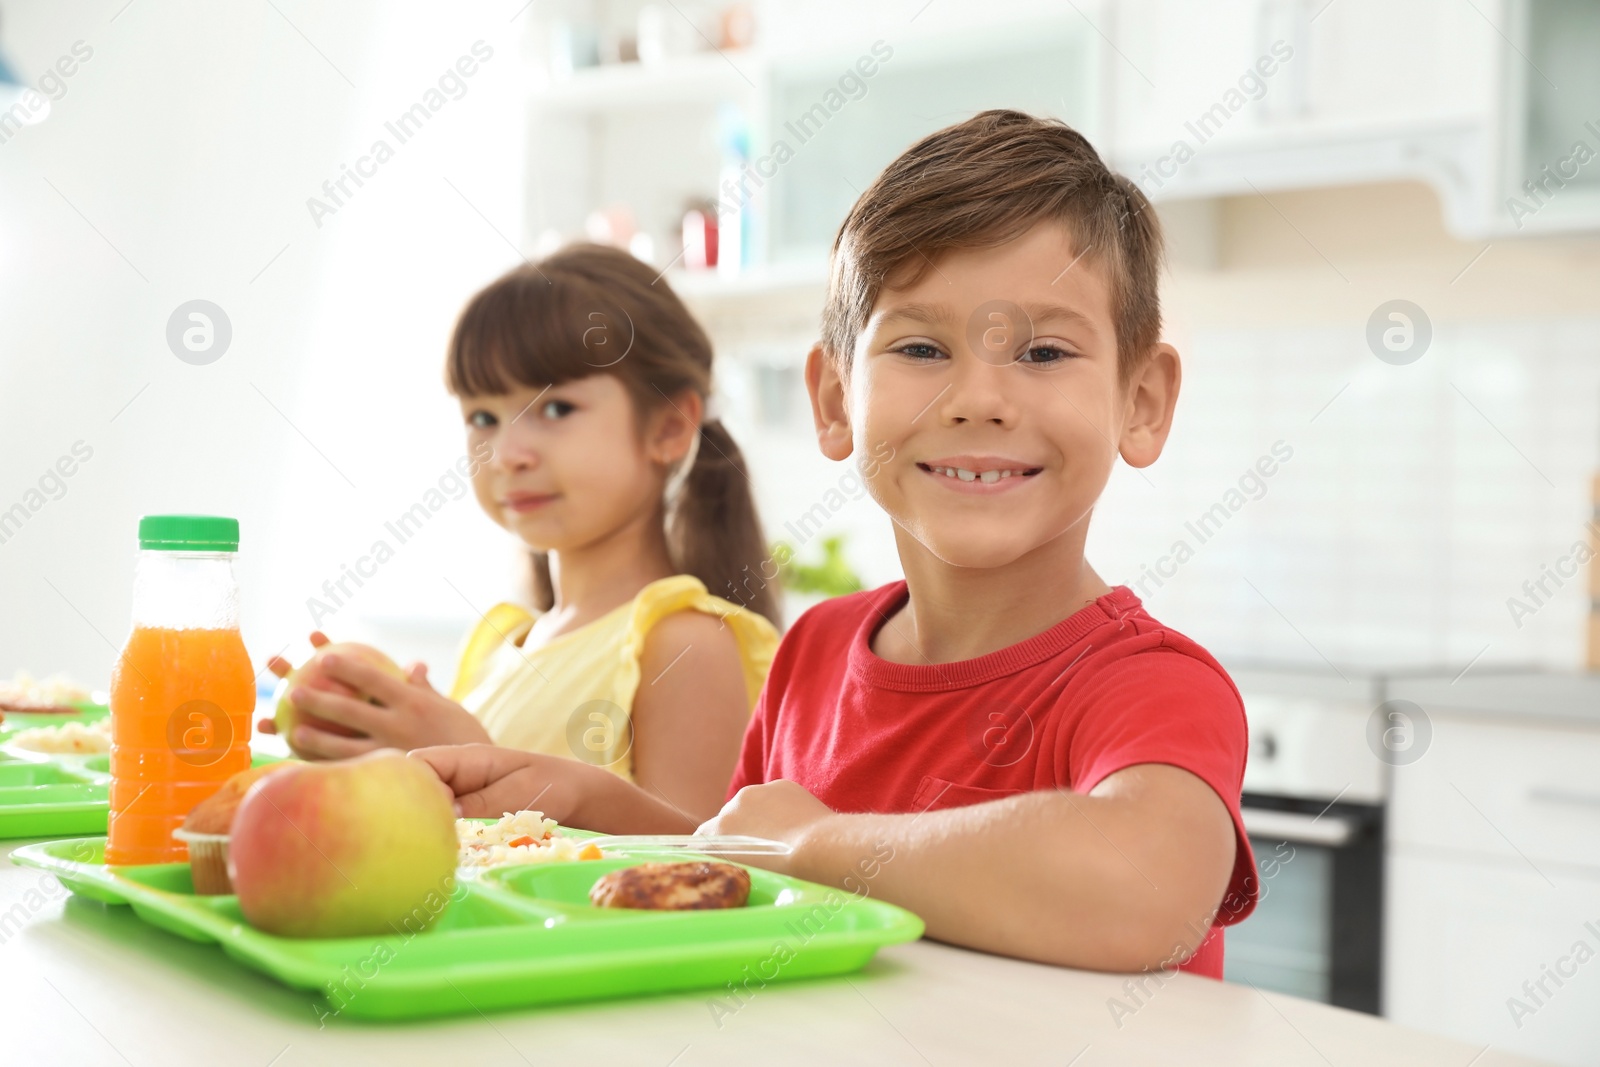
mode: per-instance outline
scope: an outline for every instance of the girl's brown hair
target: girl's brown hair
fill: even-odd
[[[631,395],[641,429],[645,415],[690,389],[706,400],[712,389],[712,348],[707,335],[667,284],[649,267],[621,249],[579,243],[509,271],[472,298],[459,317],[448,350],[445,381],[452,395],[469,397],[510,393],[517,384],[540,389],[602,372],[617,377]],[[720,420],[703,420],[693,462],[663,516],[669,552],[676,570],[697,577],[712,594],[731,599],[781,626],[777,597],[762,576],[767,550],[741,452]],[[533,606],[549,610],[554,600],[547,553],[530,552]]]

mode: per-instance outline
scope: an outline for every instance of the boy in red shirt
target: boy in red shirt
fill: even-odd
[[[1246,916],[1256,900],[1253,860],[1238,808],[1247,745],[1242,701],[1225,672],[1202,648],[1153,619],[1127,587],[1110,588],[1083,559],[1088,522],[1117,457],[1144,468],[1162,452],[1181,381],[1178,353],[1159,341],[1160,231],[1148,203],[1132,182],[1111,173],[1085,139],[1063,123],[993,110],[931,135],[900,156],[861,196],[837,235],[821,341],[810,351],[805,372],[821,451],[835,461],[857,455],[871,495],[891,516],[906,580],[816,605],[797,620],[782,641],[744,741],[726,806],[701,829],[790,841],[794,854],[761,863],[807,879],[869,893],[917,912],[931,937],[1000,954],[1109,971],[1174,967],[1221,978],[1222,927]],[[580,764],[477,746],[419,751],[458,795],[465,814],[492,814],[543,789],[542,809],[572,824],[636,832],[685,832],[699,816],[616,788]]]

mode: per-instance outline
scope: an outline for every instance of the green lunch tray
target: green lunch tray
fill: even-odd
[[[110,711],[105,705],[83,703],[78,714],[8,713],[0,728],[0,838],[22,838],[106,832],[108,805],[108,758],[104,755],[46,754],[11,748],[6,743],[23,730],[72,722],[88,724],[104,718]]]
[[[753,868],[748,906],[722,910],[659,912],[593,907],[587,900],[591,885],[604,873],[651,859],[695,858],[642,852],[607,859],[492,868],[459,882],[453,898],[433,926],[419,933],[323,940],[281,938],[247,926],[234,896],[195,896],[187,863],[108,869],[103,863],[104,837],[35,843],[12,852],[13,862],[51,872],[74,893],[109,904],[128,905],[146,922],[186,939],[219,945],[230,957],[293,988],[310,992],[328,1014],[370,1019],[404,1019],[701,988],[752,992],[773,982],[854,972],[865,966],[880,946],[916,940],[923,933],[923,921],[900,907]]]
[[[108,819],[109,757],[104,754],[45,754],[11,747],[6,743],[21,730],[70,722],[92,723],[110,712],[104,705],[83,704],[79,715],[13,714],[0,723],[0,839],[30,838],[105,833]],[[252,763],[272,762],[272,757],[255,756]]]

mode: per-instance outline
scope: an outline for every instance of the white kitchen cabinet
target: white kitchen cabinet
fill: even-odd
[[[1434,704],[1431,743],[1420,759],[1392,770],[1385,920],[1384,1014],[1397,1022],[1568,1064],[1600,1064],[1600,789],[1594,770],[1600,763],[1600,722],[1576,717],[1503,716],[1442,712]]]
[[[1507,63],[1505,116],[1500,178],[1491,212],[1498,229],[1512,235],[1600,229],[1600,62],[1600,5],[1587,0],[1515,0],[1510,4],[1509,35],[1517,50]]]
[[[1467,718],[1455,715],[1434,715],[1431,746],[1419,761],[1393,770],[1390,839],[1393,844],[1432,846],[1537,866],[1569,865],[1600,868],[1600,722],[1589,726]]]
[[[1412,846],[1391,850],[1388,862],[1385,1016],[1396,1023],[1573,1066],[1600,1064],[1600,871],[1580,872],[1555,867],[1546,872],[1555,885],[1519,861],[1482,858]],[[1579,964],[1573,950],[1580,942],[1596,955]],[[1558,967],[1571,974],[1558,986],[1550,974]],[[1542,979],[1546,994],[1536,989]],[[1513,1009],[1513,999],[1526,1007]]]
[[[1291,135],[1296,140],[1487,121],[1494,101],[1492,32],[1467,7],[1447,0],[1411,0],[1403,4],[1373,0],[1227,0],[1200,5],[1182,0],[1123,0],[1115,6],[1117,58],[1107,60],[1115,154],[1124,163],[1187,141],[1197,154],[1229,147],[1240,152],[1267,136]]]
[[[1260,0],[1121,0],[1108,8],[1104,87],[1108,155],[1155,200],[1267,193],[1277,190],[1401,180],[1423,180],[1439,193],[1447,226],[1459,236],[1472,238],[1600,228],[1600,64],[1600,6],[1585,0]]]

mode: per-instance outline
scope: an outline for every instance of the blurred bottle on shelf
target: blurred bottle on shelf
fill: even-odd
[[[594,67],[600,63],[600,44],[598,28],[594,24],[585,22],[561,22],[552,26],[550,33],[550,62],[551,76],[559,80],[569,78],[578,70]]]
[[[752,3],[736,2],[724,6],[719,15],[719,23],[718,48],[725,50],[735,50],[748,48],[754,45],[756,36],[756,22]]]
[[[716,267],[718,262],[718,222],[715,204],[698,203],[690,206],[685,212],[682,222],[683,267],[688,270],[701,270]]]
[[[723,103],[718,110],[719,139],[723,156],[719,176],[717,267],[720,276],[737,277],[751,262],[751,222],[754,216],[751,201],[756,189],[758,178],[750,168],[750,129],[742,109],[730,103]]]
[[[1587,668],[1592,671],[1600,671],[1600,473],[1593,480],[1592,491],[1593,511],[1588,528],[1591,554],[1589,564],[1589,587],[1590,607],[1587,626]]]
[[[640,63],[653,65],[691,54],[704,44],[689,16],[669,5],[652,3],[644,6],[639,12],[637,19],[637,52]]]

